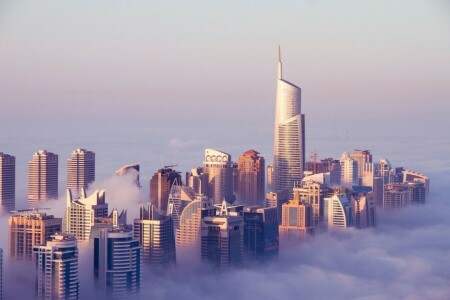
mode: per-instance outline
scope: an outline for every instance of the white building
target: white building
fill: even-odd
[[[283,79],[282,74],[282,67],[280,51],[279,49],[278,62],[278,70],[275,117],[274,132],[274,162],[273,166],[274,176],[274,192],[279,192],[286,189],[291,193],[295,183],[302,180],[305,163],[305,115],[301,113],[301,88]]]
[[[35,246],[34,251],[36,258],[37,273],[36,288],[36,295],[37,299],[58,299],[75,300],[79,299],[78,255],[77,241],[73,235],[67,234],[56,234],[51,241],[47,241],[46,245]]]
[[[328,226],[329,229],[344,229],[352,225],[351,218],[351,210],[349,200],[345,194],[336,194],[331,197],[324,198],[324,214],[325,222]]]
[[[63,222],[63,231],[74,235],[77,239],[79,241],[89,240],[91,229],[95,222],[95,218],[108,218],[108,205],[105,201],[105,190],[97,190],[87,198],[84,188],[81,191],[81,198],[77,200],[72,196],[71,190],[67,189],[66,213]]]
[[[352,159],[348,152],[344,152],[341,156],[340,158],[341,172],[341,184],[346,187],[351,188],[352,186],[356,186],[359,185],[358,170],[358,165],[356,160]]]

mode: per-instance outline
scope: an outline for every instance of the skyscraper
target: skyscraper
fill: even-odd
[[[376,227],[376,205],[374,197],[372,192],[367,193],[356,193],[351,196],[351,207],[353,214],[352,218],[355,228],[360,229],[371,227]]]
[[[344,229],[352,225],[352,214],[349,200],[345,194],[336,193],[332,197],[328,197],[324,199],[324,214],[325,222],[329,229]]]
[[[137,187],[141,188],[140,183],[140,165],[138,164],[128,164],[118,169],[115,174],[118,176],[132,176],[133,179]]]
[[[85,190],[81,189],[81,198],[77,200],[72,195],[71,190],[67,189],[66,210],[63,225],[63,231],[74,235],[78,241],[89,240],[91,229],[95,222],[95,218],[108,218],[108,205],[105,201],[105,190],[96,190],[88,197],[86,197]]]
[[[282,206],[283,204],[288,202],[289,200],[289,193],[287,189],[284,190],[277,193],[275,192],[268,192],[266,195],[266,206],[269,207],[276,207],[277,209],[277,215],[278,223],[281,224],[282,218]]]
[[[305,237],[314,233],[313,209],[311,205],[305,202],[298,200],[294,199],[289,201],[288,203],[284,203],[282,207],[282,221],[279,227],[280,233],[280,237],[284,240],[294,238],[301,238]]]
[[[8,222],[9,224],[9,250],[10,256],[20,259],[31,259],[33,252],[33,247],[36,245],[45,245],[46,241],[50,241],[53,235],[61,231],[62,227],[62,218],[56,218],[52,215],[36,211],[29,211],[31,212],[17,214],[10,217]]]
[[[15,209],[15,157],[4,153],[0,151],[0,215],[9,211]]]
[[[206,149],[205,152],[203,166],[203,171],[207,177],[206,195],[213,200],[214,204],[220,204],[225,198],[229,201],[234,198],[233,191],[233,171],[231,159],[231,155],[227,154],[227,153],[212,149]]]
[[[369,150],[361,150],[355,149],[350,155],[351,158],[357,162],[358,168],[358,176],[361,180],[364,175],[365,167],[366,164],[372,164],[372,155]]]
[[[196,194],[206,194],[207,178],[207,174],[203,173],[203,168],[201,167],[197,167],[199,168],[192,168],[190,172],[186,172],[186,184],[189,188],[193,189]]]
[[[341,156],[340,158],[341,174],[341,184],[344,186],[351,188],[352,186],[356,186],[359,185],[358,168],[358,164],[356,160],[352,159],[348,152],[344,152]]]
[[[174,183],[180,185],[182,184],[181,177],[180,173],[166,166],[162,169],[159,169],[152,177],[150,181],[150,202],[154,205],[157,210],[163,214],[167,212],[168,198],[171,187]]]
[[[237,190],[237,203],[247,206],[253,206],[263,204],[265,199],[265,161],[263,157],[259,156],[258,152],[254,150],[248,150],[241,155],[238,160],[238,175],[236,192]]]
[[[91,151],[84,149],[78,148],[72,152],[71,157],[67,161],[67,189],[71,189],[74,198],[79,198],[82,188],[87,189],[90,184],[95,181],[95,153]]]
[[[403,178],[402,182],[405,183],[414,183],[419,182],[423,183],[423,187],[425,188],[425,193],[423,203],[425,203],[429,201],[429,190],[430,178],[427,176],[421,173],[415,171],[409,170],[403,170],[402,174]],[[413,204],[417,204],[422,201],[420,200],[415,200]]]
[[[301,181],[303,174],[305,162],[305,115],[301,113],[301,89],[297,86],[283,79],[282,74],[282,67],[280,49],[278,55],[278,70],[275,117],[274,140],[274,191],[277,192],[287,189],[291,195],[295,182]]]
[[[142,265],[141,248],[138,240],[133,238],[133,233],[128,228],[120,226],[111,226],[93,230],[94,250],[94,276],[97,286],[101,290],[106,291],[108,298],[124,298],[132,297],[137,293],[140,288],[142,280]]]
[[[319,226],[319,224],[323,222],[324,214],[324,198],[328,196],[331,192],[330,189],[325,184],[311,181],[307,181],[302,183],[302,185],[294,188],[294,199],[303,202],[310,204],[312,208],[312,217],[315,229]]]
[[[58,155],[44,150],[40,150],[34,153],[32,160],[28,162],[28,200],[30,204],[36,202],[58,197]]]
[[[409,205],[411,200],[410,194],[410,190],[408,184],[394,183],[390,184],[386,184],[384,187],[383,204],[383,209],[391,209],[404,207]]]
[[[273,190],[274,186],[274,182],[273,175],[274,177],[273,170],[273,165],[268,165],[267,168],[267,180],[266,185],[267,183],[267,188],[268,192],[274,191]]]
[[[244,208],[244,252],[248,258],[257,258],[275,255],[278,253],[279,245],[279,236],[277,212],[276,207],[270,207],[254,206]]]
[[[54,300],[59,299],[76,300],[80,298],[79,288],[78,265],[78,253],[77,242],[74,236],[67,234],[54,234],[51,241],[47,241],[46,245],[35,246],[33,251],[36,256],[37,279],[36,280],[36,295],[37,299],[49,299]]]
[[[220,267],[227,267],[233,265],[240,265],[243,260],[243,222],[242,211],[235,211],[235,207],[229,207],[229,205],[224,199],[217,212],[216,216],[206,216],[202,218],[201,233],[201,260],[207,262],[213,266]],[[244,207],[240,206],[239,209]]]
[[[141,205],[139,219],[134,219],[134,238],[138,240],[142,248],[142,253],[143,261],[150,264],[163,266],[173,264],[175,263],[176,257],[175,241],[173,221],[171,216],[166,216],[160,215],[152,204],[149,204],[147,208]]]

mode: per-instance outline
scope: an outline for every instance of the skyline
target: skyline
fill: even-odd
[[[448,207],[450,164],[450,140],[445,132],[450,111],[450,4],[444,1],[402,0],[397,2],[344,0],[338,4],[327,0],[272,3],[244,3],[212,4],[203,0],[191,4],[137,1],[132,3],[107,1],[64,3],[53,0],[40,4],[8,1],[0,2],[0,106],[4,113],[0,118],[0,151],[16,157],[16,210],[27,207],[27,164],[36,150],[45,149],[59,156],[59,199],[42,203],[52,216],[68,219],[66,195],[66,162],[74,149],[83,148],[95,152],[95,180],[86,192],[89,198],[105,201],[109,209],[115,209],[109,222],[118,222],[118,212],[128,208],[128,224],[139,215],[140,206],[148,202],[150,177],[165,165],[179,165],[174,168],[183,173],[202,165],[207,150],[229,153],[233,162],[251,148],[265,158],[266,165],[272,165],[277,71],[276,46],[283,47],[284,77],[302,88],[302,114],[306,114],[306,162],[316,150],[320,159],[331,157],[338,160],[342,153],[369,148],[375,162],[382,158],[389,159],[393,167],[402,167],[423,173],[433,179],[429,194],[416,197],[418,203],[426,199],[427,205],[413,205],[394,211],[381,209],[372,215],[375,228],[355,230],[366,225],[349,220],[358,214],[352,196],[336,203],[356,210],[354,215],[345,212],[348,222],[344,231],[322,230],[306,241],[283,241],[278,259],[220,271],[200,265],[200,257],[187,248],[176,253],[177,265],[158,275],[150,265],[143,265],[140,296],[158,299],[289,299],[294,298],[333,299],[447,299],[450,294],[450,211]],[[34,273],[9,259],[7,226],[0,226],[0,246],[3,250],[4,298],[33,298]],[[95,287],[92,245],[79,242],[80,299],[105,298]],[[114,172],[122,166],[139,162],[141,190],[132,174],[116,177]],[[236,217],[235,233],[242,230],[237,212],[222,203],[219,218]],[[375,205],[371,194],[357,205]],[[7,225],[9,216],[0,214],[0,221]],[[203,225],[202,242],[210,229]],[[348,193],[337,187],[333,194]],[[203,244],[215,247],[212,238]],[[389,173],[395,182],[399,174]],[[217,293],[217,286],[229,287]],[[197,199],[196,207],[206,204]],[[311,217],[314,209],[308,204]]]

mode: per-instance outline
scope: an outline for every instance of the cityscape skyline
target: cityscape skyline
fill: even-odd
[[[176,5],[138,2],[124,6],[81,3],[77,6],[54,3],[58,13],[39,20],[35,16],[45,8],[29,4],[0,4],[0,15],[11,26],[0,30],[0,40],[7,44],[0,53],[0,99],[11,112],[0,119],[0,152],[14,156],[15,213],[0,215],[0,249],[0,299],[71,294],[73,299],[107,299],[135,294],[138,298],[173,299],[285,299],[302,298],[449,299],[450,211],[446,200],[450,191],[447,184],[450,142],[443,133],[442,119],[449,111],[450,85],[444,85],[450,66],[445,50],[450,48],[443,8],[450,8],[437,0],[429,5],[413,0],[409,6],[392,4],[389,11],[380,3],[366,4],[345,0],[344,5],[306,1],[289,5],[210,4]],[[277,207],[250,206],[254,201],[240,199],[239,191],[256,191],[248,172],[270,175],[267,166],[279,167],[274,161],[277,119],[275,111],[282,71],[280,53],[277,62],[272,59],[278,43],[287,51],[289,80],[302,88],[301,129],[308,132],[299,136],[302,174],[296,180],[294,189],[270,193],[263,178],[259,178],[268,193],[260,204]],[[51,199],[36,202],[37,209],[29,209],[28,182],[27,161],[38,153],[55,153],[51,170]],[[90,174],[80,193],[66,189],[71,155],[86,148],[92,151]],[[13,52],[18,43],[10,35],[17,31],[17,40],[30,42],[31,22],[42,32],[39,49]],[[71,285],[52,274],[52,268],[64,270]],[[42,69],[51,45],[54,60]],[[149,7],[161,16],[146,19]],[[252,156],[243,169],[240,155]],[[63,234],[46,237],[62,225]],[[177,21],[167,26],[168,10]],[[163,172],[173,172],[171,187]],[[28,113],[26,101],[39,105]],[[59,19],[71,7],[71,18]],[[27,258],[34,251],[33,270]],[[87,8],[105,13],[95,17]],[[329,18],[315,20],[319,11]],[[29,71],[36,80],[19,75]],[[13,65],[10,76],[1,70]],[[175,40],[180,48],[167,50]],[[36,245],[29,242],[31,227]],[[18,22],[19,11],[27,22]],[[216,19],[206,12],[220,12]],[[114,46],[117,40],[124,41],[123,46]],[[51,26],[60,19],[61,28]],[[155,36],[155,28],[166,34]],[[86,18],[84,25],[73,20]],[[230,287],[218,292],[218,286]],[[248,51],[249,41],[255,52]],[[44,235],[47,243],[38,242]]]

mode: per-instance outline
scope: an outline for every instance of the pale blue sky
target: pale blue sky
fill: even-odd
[[[144,179],[163,163],[172,163],[178,148],[177,159],[183,171],[201,164],[203,147],[219,148],[236,156],[250,148],[260,151],[270,163],[272,159],[273,124],[277,46],[281,44],[285,78],[303,88],[303,108],[307,124],[307,152],[317,149],[320,156],[339,156],[341,152],[355,148],[371,148],[377,156],[398,157],[394,147],[387,148],[379,146],[398,141],[424,141],[441,138],[449,124],[450,100],[450,4],[446,1],[431,0],[371,1],[218,1],[56,1],[0,1],[0,150],[17,156],[19,165],[18,184],[26,185],[24,166],[35,150],[45,148],[60,154],[62,169],[71,150],[77,147],[86,147],[97,152],[100,174],[108,174],[127,161],[123,153],[131,153],[131,160],[144,163]],[[448,135],[444,134],[444,145],[448,144]]]

